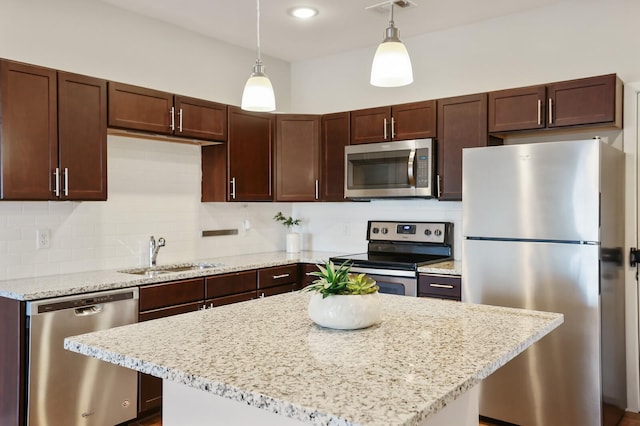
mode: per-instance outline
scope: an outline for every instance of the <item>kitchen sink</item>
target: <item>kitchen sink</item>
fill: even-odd
[[[190,271],[197,271],[226,266],[220,263],[208,263],[204,262],[202,263],[192,263],[172,265],[164,265],[149,267],[145,267],[122,270],[118,271],[118,272],[130,274],[141,275],[151,277],[163,274]]]

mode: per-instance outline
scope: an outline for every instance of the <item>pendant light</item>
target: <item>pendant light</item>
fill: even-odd
[[[371,71],[370,84],[374,86],[383,87],[395,87],[407,85],[413,83],[413,75],[411,61],[407,49],[402,43],[399,38],[399,31],[394,25],[393,15],[394,3],[392,0],[391,2],[389,27],[385,30],[385,37],[382,43],[377,48],[373,61]]]
[[[260,1],[256,0],[257,6],[257,56],[256,63],[253,68],[253,72],[245,85],[242,97],[241,108],[248,111],[266,112],[275,110],[275,97],[272,85],[269,79],[265,73],[265,68],[261,61],[260,38]]]

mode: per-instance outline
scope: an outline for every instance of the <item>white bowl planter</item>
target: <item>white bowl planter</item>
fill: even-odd
[[[309,301],[308,314],[312,321],[321,326],[329,328],[348,330],[364,328],[368,327],[377,323],[381,320],[381,306],[378,292],[365,295],[333,295],[323,298],[321,293],[314,293]]]

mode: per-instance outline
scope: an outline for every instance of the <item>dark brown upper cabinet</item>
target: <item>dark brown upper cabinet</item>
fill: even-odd
[[[107,81],[69,73],[58,72],[58,105],[59,161],[62,174],[62,186],[60,198],[72,200],[107,200]]]
[[[359,144],[423,138],[431,138],[436,136],[436,101],[431,100],[390,106],[351,111],[351,144]]]
[[[2,165],[2,200],[105,200],[107,196],[106,163],[106,81],[8,61],[0,61],[0,89],[2,120],[0,135],[0,153]]]
[[[133,130],[202,140],[223,141],[227,140],[227,105],[204,100],[187,97],[141,87],[119,83],[109,82],[109,127],[121,129]]]
[[[228,176],[228,186],[227,200],[232,201],[273,201],[273,175],[272,171],[273,159],[273,150],[275,131],[275,116],[268,113],[258,113],[245,111],[237,107],[229,106],[228,111],[228,129],[229,133],[226,152]]]
[[[615,74],[606,75],[561,82],[551,84],[498,91],[489,93],[489,132],[504,132],[592,125],[621,127],[622,97],[622,84]]]
[[[317,201],[321,200],[320,187],[321,150],[320,129],[320,115],[291,114],[276,115],[276,140],[275,159],[276,171],[275,176],[276,188],[275,195],[276,201]]]
[[[449,98],[438,100],[438,133],[437,150],[438,158],[437,191],[439,200],[462,200],[462,148],[487,146],[491,140],[491,144],[498,144],[502,141],[487,137],[487,93],[480,94]]]
[[[321,165],[321,197],[322,201],[345,201],[344,192],[345,155],[344,150],[345,146],[349,145],[350,135],[350,112],[339,112],[341,113],[327,114],[322,116],[321,123],[321,154],[322,158]]]

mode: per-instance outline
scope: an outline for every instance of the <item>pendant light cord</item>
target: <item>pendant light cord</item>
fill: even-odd
[[[391,5],[390,12],[390,26],[394,26],[394,0],[390,1],[390,7]]]
[[[256,0],[257,4],[257,55],[257,59],[260,64],[261,62],[261,57],[260,36],[260,0]]]

